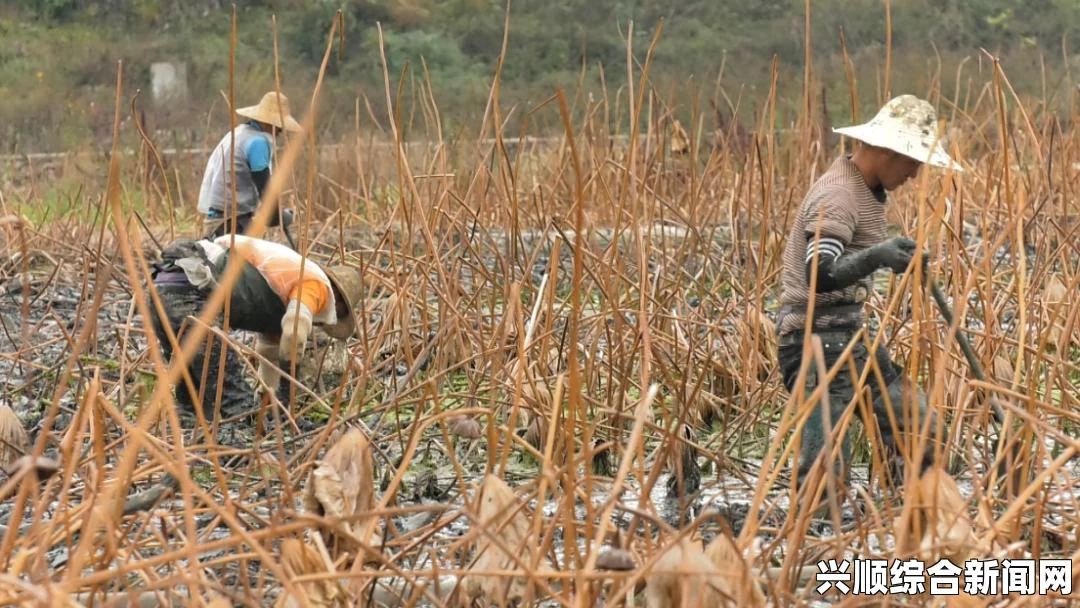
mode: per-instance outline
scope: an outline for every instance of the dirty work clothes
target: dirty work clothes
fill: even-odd
[[[309,259],[305,262],[299,253],[281,244],[240,235],[225,235],[214,240],[215,244],[237,253],[259,272],[283,305],[291,300],[296,299],[305,304],[312,313],[312,322],[317,325],[331,325],[337,322],[336,305],[329,278],[315,262]],[[284,313],[276,318],[279,324]],[[301,266],[303,262],[303,276],[301,279]],[[280,333],[280,326],[275,333]]]
[[[219,375],[222,342],[216,335],[210,334],[197,348],[191,361],[187,367],[195,390],[191,392],[182,376],[176,386],[176,402],[186,410],[194,413],[196,403],[203,403],[203,415],[211,421],[219,407],[223,417],[232,417],[240,414],[254,405],[251,395],[251,390],[244,381],[244,366],[238,353],[232,348],[225,348],[225,369]],[[197,317],[205,302],[204,294],[190,284],[173,282],[164,277],[156,287],[166,313],[166,318],[160,317],[156,312],[152,313],[152,325],[165,362],[171,363],[173,350],[165,329],[166,325],[171,328],[179,344],[183,344],[186,335],[194,326],[193,321],[184,321],[190,317]],[[221,401],[217,401],[217,390],[219,379],[222,383]]]
[[[208,229],[205,238],[212,239],[228,234],[233,231],[233,223],[231,219],[226,220],[224,216],[217,212],[209,212],[207,216],[206,228]],[[235,234],[241,234],[247,232],[248,227],[253,219],[253,214],[243,214],[236,218],[236,222]]]
[[[236,183],[236,212],[238,216],[253,214],[258,206],[261,194],[254,174],[271,171],[271,162],[273,142],[269,133],[262,131],[256,122],[250,121],[239,125],[231,132],[224,135],[209,156],[205,170],[198,201],[198,211],[206,215],[213,211],[221,215],[232,212],[232,173],[235,169]],[[232,147],[233,134],[235,134],[235,154]]]
[[[784,307],[777,327],[780,336],[805,328],[805,311],[810,291],[806,275],[808,245],[812,243],[820,222],[820,243],[823,250],[830,246],[837,252],[849,254],[864,250],[885,240],[887,236],[885,210],[886,196],[883,189],[870,189],[850,156],[840,156],[812,186],[798,209],[783,255],[781,303]],[[850,328],[860,326],[865,318],[860,305],[866,301],[873,287],[872,274],[843,289],[816,294],[814,329],[845,327]]]
[[[276,336],[281,333],[281,320],[285,313],[285,304],[277,295],[257,268],[246,261],[242,267],[240,276],[231,290],[229,305],[229,325],[231,329],[255,332],[263,335]],[[213,273],[216,280],[222,280],[230,257],[231,252],[227,251],[213,266]],[[218,323],[223,322],[223,312],[218,318]]]
[[[155,265],[154,283],[161,297],[166,314],[164,320],[155,312],[152,320],[155,333],[162,349],[163,358],[169,363],[173,352],[164,329],[165,322],[171,328],[180,343],[194,324],[186,318],[200,315],[213,286],[199,288],[189,282],[183,270],[167,262]],[[275,335],[281,332],[280,322],[285,313],[285,305],[254,266],[245,263],[230,295],[229,308],[229,329]],[[191,394],[182,378],[177,387],[176,396],[178,404],[194,412],[195,403],[204,403],[204,416],[213,417],[220,366],[221,342],[215,336],[210,336],[197,350],[188,368],[196,390]],[[244,380],[244,367],[235,349],[227,348],[220,409],[226,417],[237,415],[252,406],[251,390]],[[210,266],[215,279],[221,279],[229,258],[227,251]],[[214,322],[218,327],[223,323],[224,314],[220,312]],[[206,381],[202,382],[205,367]]]
[[[925,422],[927,414],[926,399],[922,391],[907,379],[900,366],[890,359],[886,350],[880,346],[874,355],[891,401],[891,408],[882,395],[881,386],[872,368],[863,386],[870,389],[873,415],[877,422],[878,433],[894,485],[902,481],[902,460],[899,456],[898,443],[911,441],[905,433],[905,410],[910,410],[908,392],[913,388],[917,396],[918,420],[920,426]],[[828,387],[828,397],[830,424],[835,429],[855,395],[858,380],[870,359],[868,350],[861,337],[850,353],[858,375],[852,376],[850,370],[851,361],[845,359],[843,366]],[[823,407],[814,408],[803,429],[798,454],[798,479],[801,488],[815,460],[825,447]],[[778,348],[778,363],[784,384],[789,393],[793,391],[802,361],[802,333],[798,332],[782,339]],[[841,332],[819,332],[823,345],[825,369],[829,370],[834,366],[855,333]],[[846,484],[849,478],[850,456],[850,426],[843,438],[839,460],[832,463],[838,479]],[[807,399],[818,385],[817,363],[811,360],[807,371],[804,392]],[[933,447],[927,441],[927,448],[922,460],[921,473],[933,462]],[[888,416],[890,408],[896,421],[896,432]],[[936,427],[931,423],[931,435]],[[855,416],[861,419],[860,413],[856,411]]]

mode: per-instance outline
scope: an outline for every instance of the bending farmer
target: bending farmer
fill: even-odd
[[[280,382],[280,370],[304,357],[306,340],[315,326],[332,338],[344,340],[355,334],[354,306],[364,294],[359,269],[347,266],[323,267],[281,244],[240,235],[225,235],[213,240],[179,239],[166,246],[160,263],[155,264],[154,283],[161,296],[166,314],[165,320],[155,316],[152,323],[166,359],[173,354],[164,328],[167,323],[180,342],[192,323],[185,319],[197,316],[222,277],[230,256],[239,256],[243,261],[242,271],[231,292],[229,323],[230,328],[258,333],[256,351],[262,356],[258,368],[259,379],[272,392],[276,392]],[[210,417],[217,389],[220,344],[207,354],[201,346],[188,368],[196,390],[192,394],[182,385],[177,391],[177,401],[189,408],[200,402],[208,405],[203,411]],[[235,405],[251,405],[250,393],[243,381],[242,367],[232,349],[228,349],[223,384],[222,409],[230,415],[236,414]]]

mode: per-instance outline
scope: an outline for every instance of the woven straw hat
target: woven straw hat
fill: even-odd
[[[354,309],[364,294],[364,285],[358,268],[342,265],[337,265],[323,268],[333,288],[338,322],[332,325],[321,325],[321,329],[330,337],[341,340],[345,340],[353,336],[356,330],[355,315]]]
[[[962,172],[963,168],[949,156],[945,149],[943,137],[939,136],[936,112],[930,103],[912,95],[902,95],[892,99],[882,107],[873,119],[863,124],[834,129],[834,131],[873,146],[889,149],[935,167],[950,168],[957,172]]]
[[[291,132],[302,132],[303,130],[299,123],[291,116],[289,109],[289,102],[285,95],[270,91],[263,96],[258,105],[239,108],[235,112],[241,116],[263,122]]]

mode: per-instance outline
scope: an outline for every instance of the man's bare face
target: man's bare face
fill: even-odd
[[[879,177],[883,187],[887,190],[893,190],[901,186],[909,180],[917,175],[921,167],[922,163],[910,157],[890,151],[882,160],[879,170]]]

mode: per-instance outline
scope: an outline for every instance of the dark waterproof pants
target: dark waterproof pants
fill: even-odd
[[[856,386],[871,357],[861,337],[827,389],[830,426],[834,431],[850,404],[857,407],[853,400],[857,390],[864,391],[869,388],[873,416],[877,423],[877,434],[882,444],[885,465],[894,485],[902,482],[903,461],[900,445],[915,445],[905,429],[913,428],[912,421],[915,415],[920,427],[925,423],[927,414],[926,395],[906,377],[899,365],[891,360],[884,348],[879,347],[873,356],[881,373],[883,385],[872,368],[862,386]],[[801,487],[819,454],[825,450],[824,400],[815,406],[803,429],[798,454],[798,480]],[[785,386],[790,394],[794,389],[802,362],[803,347],[801,334],[782,337],[778,351],[778,362]],[[832,331],[819,333],[823,343],[825,367],[827,371],[835,365],[854,336],[854,332]],[[847,484],[851,459],[850,440],[846,432],[841,441],[840,460],[831,463],[839,481]],[[809,361],[803,394],[808,398],[819,384],[817,361]],[[931,441],[926,441],[926,450],[915,461],[920,463],[920,473],[933,463],[934,453]],[[929,437],[933,437],[935,426],[931,421]],[[856,371],[852,376],[851,361]]]
[[[219,374],[222,343],[218,336],[208,336],[199,347],[188,367],[196,391],[190,392],[182,378],[177,386],[176,399],[181,406],[194,412],[195,403],[202,403],[204,415],[210,420],[217,404],[217,388],[219,380],[223,383],[219,410],[227,417],[238,415],[254,406],[252,391],[244,380],[244,366],[235,348],[227,348],[224,372]],[[250,331],[266,335],[280,334],[281,320],[285,312],[285,305],[255,268],[245,263],[240,277],[232,290],[229,315],[230,329]],[[189,317],[198,317],[210,293],[190,285],[165,284],[156,286],[167,314],[165,320],[153,313],[152,324],[166,363],[171,362],[173,352],[164,328],[166,322],[176,336],[179,344],[183,343],[184,335],[194,327],[194,320],[184,321]],[[228,258],[227,254],[214,270],[215,276],[221,278]],[[224,315],[219,313],[215,323],[221,324]]]
[[[193,383],[194,391],[190,390],[181,376],[176,388],[176,402],[186,410],[194,412],[196,404],[202,403],[204,416],[211,421],[219,404],[222,416],[229,417],[240,414],[254,405],[251,390],[244,380],[244,366],[238,353],[231,347],[225,347],[226,357],[224,371],[220,367],[223,342],[219,337],[211,334],[197,348],[187,368]],[[180,345],[195,325],[188,317],[197,318],[205,302],[205,298],[195,287],[166,285],[157,287],[168,318],[162,319],[157,313],[153,314],[153,326],[165,363],[170,363],[174,352],[165,330],[166,323],[172,330]],[[220,402],[216,397],[219,379],[222,383]]]

